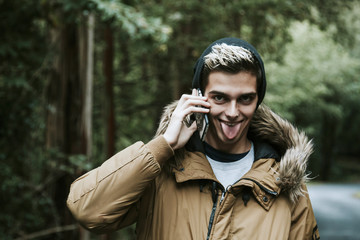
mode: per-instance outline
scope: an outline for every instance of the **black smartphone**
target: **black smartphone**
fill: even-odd
[[[188,115],[184,121],[187,127],[190,127],[194,121],[196,121],[197,129],[199,133],[201,141],[204,141],[205,139],[206,134],[208,130],[209,124],[209,122],[207,114],[201,113],[196,113]],[[203,96],[201,91],[198,87],[197,92],[198,96]]]

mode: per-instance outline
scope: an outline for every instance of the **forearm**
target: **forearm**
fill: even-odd
[[[145,145],[139,142],[132,145],[115,155],[100,166],[79,178],[72,184],[67,203],[69,208],[77,220],[88,229],[92,229],[98,231],[107,231],[110,225],[115,230],[123,226],[122,219],[127,216],[127,223],[131,217],[134,223],[136,216],[128,216],[130,209],[134,207],[145,189],[149,184],[160,172],[162,163],[166,161],[173,155],[173,151],[162,137],[158,137]]]

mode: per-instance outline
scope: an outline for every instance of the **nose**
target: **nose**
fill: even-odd
[[[235,119],[239,116],[239,112],[237,102],[235,101],[231,101],[228,106],[225,112],[225,115],[230,119]]]

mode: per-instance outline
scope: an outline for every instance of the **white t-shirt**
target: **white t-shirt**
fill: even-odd
[[[214,154],[206,154],[208,160],[211,166],[216,177],[225,189],[230,186],[237,182],[242,177],[250,170],[254,161],[254,147],[252,142],[251,144],[251,148],[249,152],[245,156],[241,156],[241,154],[229,154],[220,152],[214,149],[210,146],[212,152],[217,151],[214,156]],[[222,155],[229,157],[229,155],[232,157],[240,156],[240,159],[231,161],[224,161],[220,159]],[[218,159],[212,159],[216,157]]]

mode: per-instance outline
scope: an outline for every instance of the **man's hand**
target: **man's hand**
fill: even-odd
[[[195,120],[190,127],[187,127],[184,122],[187,115],[197,112],[198,113],[209,113],[210,109],[210,105],[207,101],[207,97],[203,97],[197,96],[197,92],[196,89],[193,89],[192,94],[193,95],[183,94],[179,101],[177,106],[172,114],[168,127],[166,131],[163,135],[165,139],[174,150],[178,149],[184,146],[188,141],[197,128]]]

